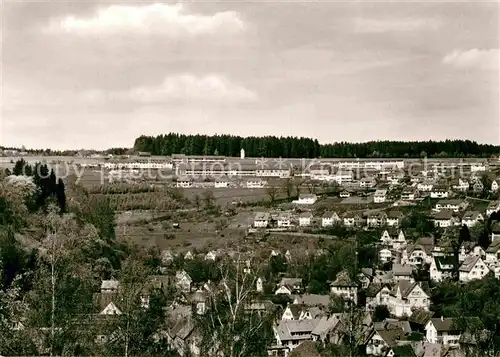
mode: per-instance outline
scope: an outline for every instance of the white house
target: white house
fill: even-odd
[[[322,227],[330,227],[339,222],[341,220],[340,219],[339,215],[335,212],[326,212],[322,217]]]
[[[401,260],[402,264],[408,263],[414,266],[420,266],[423,264],[430,264],[431,262],[432,251],[434,250],[434,239],[431,237],[420,237],[414,245],[407,246],[403,251]]]
[[[303,320],[280,320],[278,324],[274,328],[276,343],[277,346],[285,348],[285,356],[286,356],[303,342],[306,341],[313,341],[312,332],[320,322],[320,319],[305,319]]]
[[[393,357],[396,353],[391,349],[396,348],[399,340],[404,340],[406,335],[405,331],[401,327],[397,326],[387,326],[387,328],[383,327],[376,327],[369,336],[366,342],[366,355],[377,356],[382,356]]]
[[[469,256],[463,262],[459,269],[459,280],[463,282],[468,282],[477,279],[481,279],[485,277],[490,271],[488,267],[482,259],[481,257],[473,256]]]
[[[435,226],[441,228],[445,228],[455,226],[459,226],[461,222],[459,218],[455,215],[454,211],[448,210],[444,210],[437,212],[432,216],[432,220]]]
[[[380,240],[381,244],[386,246],[389,247],[394,250],[399,251],[403,249],[407,246],[407,244],[403,230],[399,230],[399,233],[394,232],[392,236],[391,235],[388,230],[384,230],[381,236]]]
[[[229,187],[229,185],[228,181],[224,180],[216,180],[214,184],[214,187],[217,188],[225,188]]]
[[[388,305],[390,295],[391,291],[387,285],[377,284],[371,283],[367,289],[366,296],[366,311],[373,311],[377,306],[382,305]]]
[[[385,225],[387,220],[387,214],[384,212],[379,212],[381,211],[373,213],[372,213],[367,216],[367,226],[370,227],[381,227]]]
[[[380,241],[382,245],[388,246],[392,247],[392,244],[393,240],[387,229],[385,230],[384,230],[381,236]]]
[[[449,191],[448,187],[439,186],[437,187],[433,187],[431,192],[430,193],[430,197],[433,198],[448,198],[449,196]]]
[[[462,218],[462,225],[465,225],[470,228],[473,227],[478,224],[484,222],[484,218],[482,214],[480,212],[476,211],[467,211]]]
[[[493,201],[491,202],[490,202],[486,210],[486,215],[489,216],[494,212],[496,212],[500,211],[500,201]]]
[[[395,283],[396,282],[403,280],[413,282],[414,280],[412,274],[413,276],[413,268],[411,265],[407,264],[399,264],[395,263],[392,267],[392,279]]]
[[[452,273],[455,266],[454,258],[450,257],[433,257],[430,266],[429,271],[430,275],[430,279],[436,282],[440,282],[444,280],[452,277]]]
[[[346,212],[343,216],[343,222],[344,226],[349,227],[354,227],[362,224],[363,222],[363,218],[358,214],[354,212]]]
[[[428,192],[432,191],[434,185],[432,182],[428,181],[423,181],[425,182],[421,182],[417,183],[417,187],[418,191],[423,192]]]
[[[426,325],[425,328],[427,342],[436,344],[440,344],[450,346],[458,346],[461,334],[462,329],[458,327],[456,321],[452,318],[448,318],[440,317],[438,318],[431,318]]]
[[[347,271],[341,271],[337,276],[334,282],[330,283],[330,293],[342,297],[346,301],[351,301],[355,306],[357,303],[357,295],[358,287],[357,283],[352,280],[349,275]]]
[[[299,226],[304,227],[310,226],[312,224],[313,214],[310,212],[304,212],[299,215]]]
[[[270,214],[266,212],[259,212],[255,214],[255,215],[253,223],[253,226],[257,228],[267,228],[269,224]]]
[[[280,228],[288,228],[292,226],[292,217],[290,213],[288,212],[283,212],[279,214],[277,218],[277,226]]]
[[[392,227],[398,227],[401,223],[404,217],[403,213],[400,211],[391,210],[387,212],[387,217],[386,222],[387,226]]]
[[[387,305],[390,312],[397,317],[409,316],[413,313],[411,309],[422,309],[427,311],[429,310],[430,300],[428,296],[418,283],[404,280],[400,280],[396,285],[389,296],[388,303]]]
[[[362,188],[372,188],[376,186],[377,184],[375,178],[371,177],[365,177],[360,180],[359,181],[359,186]]]
[[[490,266],[500,261],[499,256],[500,258],[500,239],[497,239],[489,245],[485,252],[485,258],[484,262],[489,266]]]
[[[415,201],[419,194],[419,191],[415,189],[411,188],[409,188],[404,190],[403,190],[401,194],[401,200],[408,201]]]
[[[315,203],[318,199],[317,195],[315,194],[300,194],[297,200],[294,200],[293,203],[298,204],[307,205],[311,205]]]
[[[457,183],[454,186],[453,184],[453,189],[458,191],[465,192],[469,190],[470,186],[469,182],[467,180],[460,178],[459,178]]]
[[[500,180],[496,179],[492,181],[491,186],[491,191],[493,192],[497,192],[499,187]]]
[[[486,257],[486,253],[481,246],[471,242],[464,242],[461,246],[459,252],[458,258],[460,263],[464,261],[467,257],[468,256],[478,256],[483,258]],[[484,262],[488,264],[487,260]]]
[[[100,313],[100,315],[121,315],[122,313],[120,309],[111,301]]]
[[[445,210],[449,210],[451,211],[458,212],[468,207],[468,203],[465,201],[453,199],[448,199],[450,200],[441,200],[436,203],[434,209],[433,207],[433,211],[438,212]]]
[[[384,248],[379,251],[379,261],[382,263],[386,263],[390,261],[392,261],[392,253],[390,249]]]
[[[264,284],[263,279],[260,277],[258,277],[256,281],[256,291],[260,293],[262,293],[264,290],[264,286],[263,286]]]
[[[387,190],[383,189],[378,189],[380,190],[376,190],[373,197],[374,203],[382,203],[386,202]]]
[[[193,181],[189,179],[178,179],[176,183],[176,187],[181,188],[188,188],[193,187]]]
[[[351,196],[350,192],[349,192],[345,190],[344,190],[340,192],[339,197],[342,198],[349,198]]]
[[[257,179],[258,180],[248,180],[246,183],[246,187],[249,188],[263,188],[265,187],[267,183],[266,181]]]
[[[192,281],[192,280],[188,273],[183,270],[181,271],[176,272],[176,286],[180,291],[185,292],[190,292]]]
[[[216,252],[214,251],[209,251],[205,256],[205,260],[215,261],[217,256]]]
[[[302,279],[300,278],[282,278],[280,282],[278,284],[278,288],[275,292],[276,295],[282,294],[291,295],[295,293],[300,293],[300,292],[302,288]]]
[[[101,293],[117,293],[120,285],[119,281],[118,281],[114,279],[109,279],[111,280],[102,280],[101,285]]]

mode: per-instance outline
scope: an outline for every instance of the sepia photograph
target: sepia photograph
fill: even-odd
[[[0,356],[168,357],[500,357],[500,2],[496,0],[192,0],[188,1],[114,0],[0,0]]]

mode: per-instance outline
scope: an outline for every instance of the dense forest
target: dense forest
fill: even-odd
[[[374,141],[362,143],[353,143],[343,142],[321,145],[317,140],[301,137],[278,137],[274,136],[258,137],[244,137],[228,135],[187,135],[171,133],[165,135],[153,136],[142,136],[136,139],[134,145],[134,151],[150,152],[154,155],[170,155],[174,154],[239,156],[241,148],[245,149],[246,155],[250,157],[297,157],[304,158],[327,157],[364,158],[376,157],[399,158],[406,157],[410,158],[429,157],[490,157],[498,154],[500,150],[498,146],[482,144],[468,140],[422,141],[416,142],[394,141]]]

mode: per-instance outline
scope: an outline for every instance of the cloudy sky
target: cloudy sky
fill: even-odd
[[[321,142],[396,139],[406,140],[468,138],[482,142],[500,144],[499,106],[499,4],[494,2],[426,2],[242,1],[197,1],[180,3],[71,1],[4,1],[2,20],[2,115],[0,127],[0,144],[41,148],[102,148],[133,145],[134,138],[142,134],[155,135],[168,132],[253,135],[291,135],[315,137]]]

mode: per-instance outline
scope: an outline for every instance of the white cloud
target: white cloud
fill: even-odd
[[[126,33],[151,34],[159,34],[171,36],[211,34],[217,31],[236,31],[244,29],[244,24],[238,13],[232,11],[218,12],[212,15],[189,14],[181,3],[173,5],[157,3],[155,4],[133,6],[129,5],[114,5],[98,8],[93,17],[83,18],[69,16],[52,20],[46,30],[50,32],[58,32],[82,34],[122,34]]]
[[[456,50],[450,53],[443,58],[442,63],[454,66],[458,68],[465,68],[472,67],[484,69],[498,69],[499,67],[500,54],[499,49],[490,49],[486,50],[473,49],[465,51]]]
[[[374,33],[397,32],[409,32],[421,30],[437,30],[441,25],[440,21],[433,19],[410,18],[406,19],[386,19],[382,20],[378,19],[358,18],[354,22],[355,32],[362,33]]]
[[[98,90],[90,91],[85,93],[84,97],[92,101],[107,100],[124,100],[142,103],[165,103],[183,101],[210,102],[218,102],[222,103],[233,102],[244,102],[256,100],[257,96],[254,92],[242,86],[233,83],[224,77],[216,75],[210,75],[199,77],[189,74],[173,76],[166,77],[160,85],[156,86],[144,86],[134,88],[128,91],[116,92],[105,92]]]

